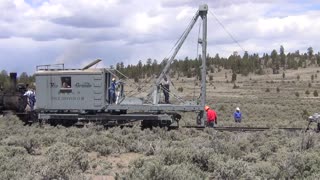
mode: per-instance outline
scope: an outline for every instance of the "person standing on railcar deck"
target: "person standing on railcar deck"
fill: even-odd
[[[163,91],[164,96],[165,100],[166,105],[167,104],[171,103],[169,101],[170,83],[166,76],[165,75],[163,80],[165,80],[160,84]]]
[[[116,79],[114,78],[112,78],[112,81],[108,90],[109,90],[109,104],[114,104],[116,101]]]

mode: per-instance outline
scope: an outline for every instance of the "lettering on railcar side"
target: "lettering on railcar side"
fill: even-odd
[[[89,88],[93,86],[88,82],[86,82],[80,83],[79,82],[75,84],[75,87],[80,88]]]
[[[51,89],[52,88],[57,88],[58,86],[58,85],[52,82],[50,84]]]
[[[84,101],[85,98],[83,97],[77,96],[79,97],[51,97],[51,100],[56,101]]]
[[[92,84],[88,82],[79,83],[79,82],[75,84],[75,87],[78,88],[88,88],[92,87]],[[53,82],[51,82],[50,85],[51,88],[58,88],[58,85]]]

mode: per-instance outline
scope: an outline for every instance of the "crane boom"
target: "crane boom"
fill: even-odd
[[[182,36],[175,49],[172,56],[171,56],[166,65],[159,76],[156,82],[156,85],[160,85],[159,84],[168,71],[172,62],[176,56],[183,44],[189,34],[196,22],[199,16],[199,11],[197,11],[190,24],[187,28],[183,35]]]
[[[200,94],[201,106],[205,107],[206,103],[206,60],[207,38],[207,17],[208,7],[205,3],[204,5],[200,5],[199,9],[194,16],[191,22],[184,33],[183,34],[178,42],[176,47],[172,55],[161,73],[157,79],[155,85],[153,89],[153,104],[158,104],[159,100],[159,96],[158,92],[159,88],[159,85],[161,81],[167,73],[170,67],[172,62],[176,56],[183,44],[192,29],[197,21],[198,18],[201,17],[203,21],[202,32],[202,40],[198,42],[202,45],[202,53],[201,60],[202,58],[201,73],[201,96]],[[201,125],[204,126],[204,121],[206,118],[206,112],[205,114],[203,110],[202,112],[201,119]]]

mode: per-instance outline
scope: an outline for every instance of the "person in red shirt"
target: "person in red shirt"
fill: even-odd
[[[212,109],[211,110],[209,106],[205,106],[205,110],[207,113],[207,125],[210,127],[214,127],[215,125],[216,123],[217,125],[217,116],[216,112]]]

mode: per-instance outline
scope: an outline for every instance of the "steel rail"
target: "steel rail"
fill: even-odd
[[[290,131],[304,131],[307,129],[305,128],[297,128],[279,127],[239,127],[227,126],[223,127],[224,126],[220,127],[215,127],[212,129],[219,131],[238,131],[243,132],[252,131],[256,132],[257,131],[276,130],[276,129]],[[209,127],[197,126],[181,126],[180,128],[187,128],[203,130],[206,128],[210,128]],[[180,127],[176,126],[175,128],[171,128],[173,129],[178,128]]]

